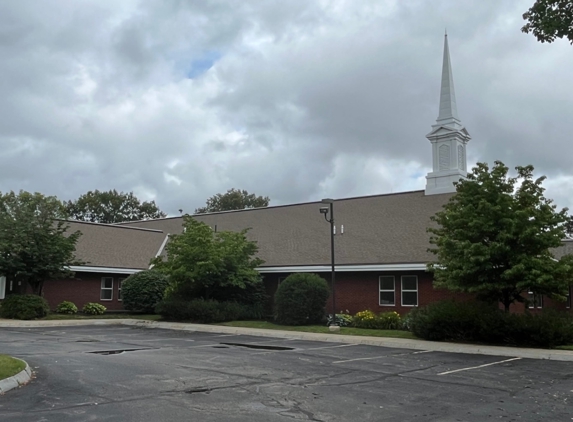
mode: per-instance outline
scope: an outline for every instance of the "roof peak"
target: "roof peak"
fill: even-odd
[[[441,85],[440,96],[439,115],[437,119],[437,124],[442,125],[460,125],[457,108],[451,63],[449,51],[448,38],[447,31],[444,36],[444,44],[443,61]]]

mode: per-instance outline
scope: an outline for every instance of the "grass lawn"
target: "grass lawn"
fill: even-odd
[[[112,313],[100,315],[86,315],[79,313],[74,315],[62,314],[51,313],[42,320],[74,320],[97,319],[138,319],[156,321],[161,319],[161,315],[143,314],[117,313]]]
[[[567,350],[572,350],[573,352],[573,345],[565,345],[563,346],[557,346],[556,349]]]
[[[13,376],[25,369],[25,363],[21,361],[6,355],[0,355],[0,380]]]
[[[270,322],[262,321],[233,321],[219,324],[220,325],[236,327],[240,327],[281,330],[331,334],[336,334],[362,336],[386,337],[412,339],[418,339],[415,335],[408,331],[394,330],[384,330],[366,329],[347,327],[342,327],[339,333],[329,331],[328,327],[316,325],[304,326],[288,326],[278,325]]]

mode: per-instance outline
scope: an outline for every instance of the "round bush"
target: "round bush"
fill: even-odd
[[[0,317],[4,318],[26,320],[41,318],[45,317],[49,312],[49,306],[47,301],[42,297],[35,295],[8,295],[3,301],[0,306]]]
[[[78,310],[77,306],[73,303],[69,301],[62,301],[56,308],[56,313],[73,315],[74,313],[75,315],[78,311]]]
[[[83,306],[82,312],[88,315],[102,315],[106,312],[106,307],[98,303],[88,303]]]
[[[325,308],[329,293],[328,283],[322,278],[316,274],[298,273],[289,276],[280,284],[275,295],[276,320],[279,324],[288,325],[301,325],[322,323],[325,317]]]
[[[154,313],[157,304],[163,300],[166,289],[169,283],[168,277],[164,274],[160,272],[152,270],[145,270],[130,276],[122,283],[122,297],[123,305],[126,310],[150,313]]]

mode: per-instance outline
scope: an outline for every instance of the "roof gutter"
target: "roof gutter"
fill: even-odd
[[[404,263],[400,264],[376,264],[354,265],[343,265],[335,266],[335,271],[340,272],[353,272],[376,271],[425,271],[427,267],[425,263]],[[256,269],[261,273],[284,273],[307,272],[331,272],[331,265],[315,265],[313,266],[288,266],[260,267]]]
[[[71,266],[67,267],[72,271],[77,272],[100,273],[126,274],[133,274],[142,271],[143,269],[122,268],[106,267],[82,266]]]

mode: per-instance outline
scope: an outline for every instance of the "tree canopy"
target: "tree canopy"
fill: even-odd
[[[127,221],[134,221],[165,217],[167,215],[159,209],[154,201],[146,202],[142,202],[131,192],[127,193],[111,190],[106,192],[95,190],[82,195],[75,201],[68,201],[65,204],[69,217],[76,220],[101,223],[117,223]]]
[[[528,22],[520,29],[525,33],[531,33],[536,37],[538,41],[551,43],[558,38],[567,38],[572,45],[573,43],[573,1],[569,0],[537,0],[529,10],[523,14],[523,19]]]
[[[217,194],[207,199],[205,207],[197,208],[194,213],[199,214],[213,212],[237,210],[251,208],[267,207],[270,201],[270,197],[257,196],[254,194],[250,194],[245,190],[240,190],[232,188],[228,190],[225,194]]]
[[[508,169],[502,162],[496,161],[491,171],[486,163],[478,163],[466,179],[457,183],[457,192],[444,207],[443,211],[437,213],[432,219],[438,225],[427,230],[432,234],[430,242],[436,247],[430,249],[438,259],[427,267],[435,274],[435,287],[444,287],[454,291],[475,293],[479,298],[501,302],[507,311],[511,303],[524,301],[523,292],[532,291],[538,294],[545,294],[564,301],[573,276],[573,262],[569,255],[557,261],[551,250],[561,245],[561,241],[571,232],[571,220],[566,208],[558,211],[552,201],[544,197],[542,183],[546,177],[533,178],[533,166],[516,167],[518,177],[508,177]]]
[[[166,259],[159,257],[153,261],[154,268],[165,273],[169,276],[171,284],[168,293],[174,293],[183,295],[187,298],[198,298],[222,300],[230,300],[234,292],[262,285],[262,279],[256,268],[264,262],[255,256],[258,250],[256,243],[248,240],[246,236],[246,230],[239,232],[216,232],[209,226],[186,215],[184,219],[184,233],[177,235],[172,235],[166,247]]]
[[[69,226],[62,220],[66,218],[66,212],[64,206],[57,198],[36,193],[31,193],[20,191],[18,195],[12,192],[0,195],[0,274],[13,281],[27,283],[31,286],[35,294],[41,295],[44,281],[54,279],[72,277],[74,273],[69,270],[69,266],[81,264],[75,260],[75,246],[81,232],[67,233]]]

